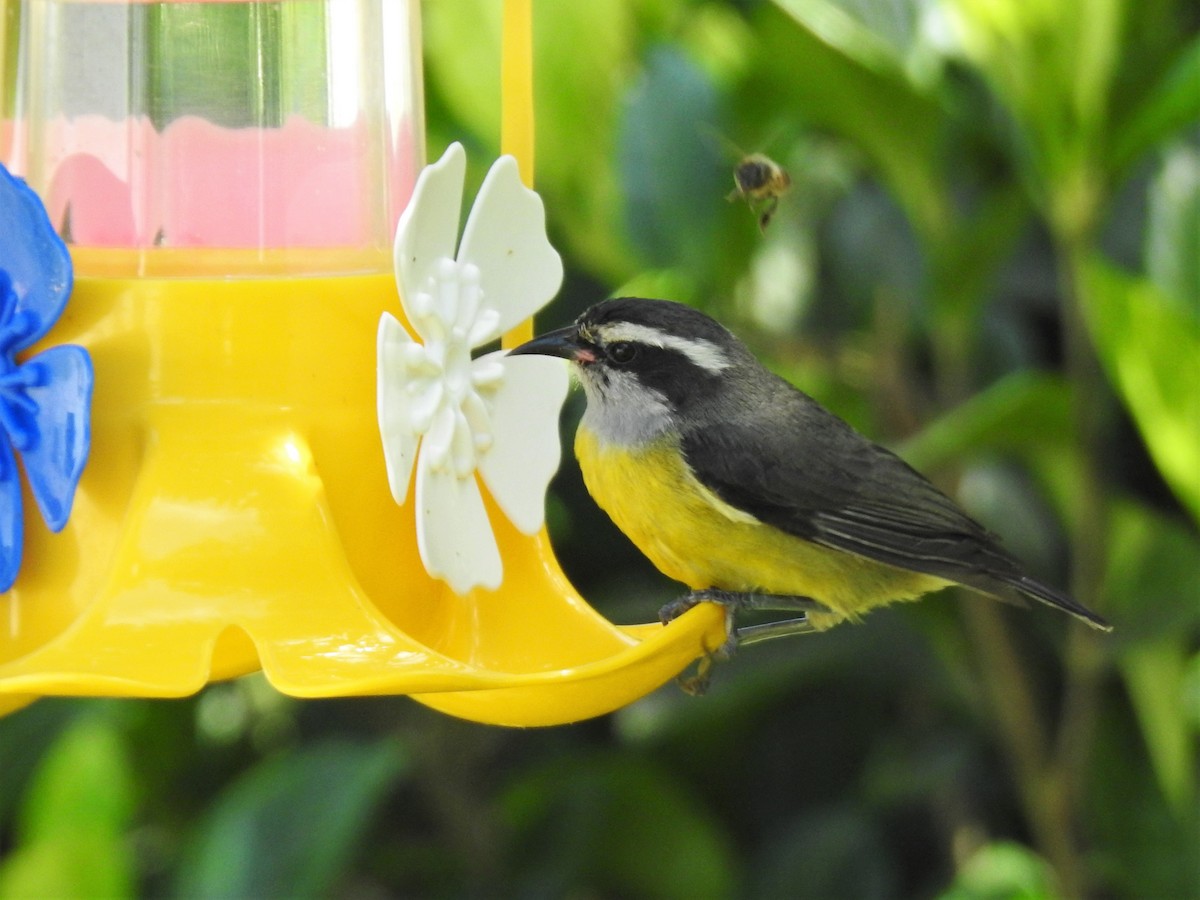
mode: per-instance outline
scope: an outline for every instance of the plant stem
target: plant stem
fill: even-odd
[[[1100,682],[1104,671],[1104,653],[1095,633],[1072,624],[1065,649],[1063,702],[1056,732],[1045,727],[1037,713],[1034,691],[998,609],[982,604],[967,606],[967,621],[988,677],[994,707],[1037,849],[1053,866],[1062,896],[1074,899],[1089,894],[1089,878],[1079,844],[1078,828],[1082,783],[1097,721]],[[1106,385],[1083,321],[1077,285],[1090,242],[1085,231],[1058,242],[1059,282],[1066,373],[1074,390],[1075,484],[1073,494],[1074,513],[1071,530],[1072,594],[1090,606],[1101,593],[1106,568],[1108,503],[1102,469],[1102,453],[1106,422]]]
[[[1107,384],[1086,328],[1079,285],[1091,240],[1086,230],[1063,239],[1058,246],[1060,294],[1066,371],[1074,390],[1075,441],[1076,449],[1075,519],[1071,533],[1072,568],[1071,593],[1083,603],[1094,606],[1102,594],[1107,564],[1109,521],[1109,504],[1102,459],[1107,423]],[[1055,779],[1061,783],[1064,803],[1069,810],[1076,810],[1082,797],[1082,784],[1095,732],[1105,655],[1097,632],[1074,626],[1067,644],[1064,671],[1065,688],[1059,729],[1050,764]],[[1079,887],[1086,891],[1087,885],[1081,881]]]
[[[1055,870],[1063,897],[1081,896],[1081,874],[1072,834],[1070,805],[1061,779],[1048,760],[1048,738],[1034,702],[1035,693],[1000,611],[995,604],[978,602],[965,604],[965,618],[985,669],[991,702],[1000,725],[1000,734],[1037,848]]]

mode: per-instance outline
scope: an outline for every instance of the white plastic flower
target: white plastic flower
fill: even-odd
[[[398,226],[394,249],[395,270],[405,315],[419,341],[391,314],[382,314],[378,334],[378,415],[391,493],[399,505],[406,503],[414,465],[418,548],[426,570],[461,594],[477,586],[498,589],[503,576],[501,557],[476,476],[477,472],[500,510],[525,534],[534,534],[543,523],[545,490],[560,461],[557,418],[568,389],[567,367],[559,360],[530,356],[508,357],[502,350],[472,359],[472,350],[491,342],[545,305],[558,292],[563,272],[561,259],[546,238],[544,208],[538,195],[521,184],[515,159],[503,156],[490,168],[469,214],[456,255],[466,164],[464,148],[455,142],[437,163],[424,167]]]

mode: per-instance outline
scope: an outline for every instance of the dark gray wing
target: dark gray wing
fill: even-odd
[[[1026,576],[1018,562],[1000,546],[999,541],[922,476],[891,452],[871,442],[797,390],[773,396],[768,417],[761,410],[684,434],[681,450],[700,481],[728,503],[781,530],[822,545],[901,568],[950,580],[1006,600],[1024,595],[1058,607],[1099,626],[1105,623],[1071,598]]]

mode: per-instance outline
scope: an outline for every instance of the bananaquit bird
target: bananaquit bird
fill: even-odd
[[[575,364],[588,404],[574,446],[589,493],[659,570],[693,590],[660,611],[664,623],[704,600],[723,604],[729,613],[731,647],[781,635],[821,630],[890,602],[911,599],[954,583],[1000,599],[1033,598],[1108,631],[1109,623],[1065,594],[1031,578],[993,536],[899,457],[866,439],[803,392],[767,370],[731,332],[701,312],[671,301],[621,298],[593,305],[571,326],[540,336],[510,352],[563,357]],[[743,608],[788,611],[796,617],[734,630],[734,614]]]

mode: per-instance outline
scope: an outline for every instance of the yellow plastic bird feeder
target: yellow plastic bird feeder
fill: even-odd
[[[23,526],[15,582],[0,598],[0,712],[42,695],[177,697],[260,668],[276,689],[299,698],[403,693],[444,712],[483,722],[524,726],[569,722],[611,711],[661,685],[726,638],[721,610],[704,604],[669,625],[613,626],[592,610],[563,577],[543,529],[529,524],[529,497],[495,495],[487,478],[473,471],[445,484],[478,491],[503,569],[497,584],[465,587],[429,570],[417,489],[385,462],[377,410],[377,331],[389,320],[398,367],[434,366],[426,332],[403,311],[393,268],[393,238],[424,162],[417,0],[303,0],[288,2],[70,2],[7,0],[0,25],[0,161],[38,194],[74,265],[74,288],[65,309],[33,346],[18,346],[9,368],[32,370],[38,353],[63,344],[83,347],[91,361],[90,449],[65,525],[54,533],[39,519],[34,450],[26,451],[21,492],[0,515]],[[533,145],[530,0],[506,0],[503,35],[503,150],[515,157],[524,184],[532,183]],[[470,362],[482,397],[500,370]],[[528,318],[506,330],[505,347],[533,334]],[[493,205],[514,194],[498,163]],[[468,424],[498,411],[463,400]],[[459,433],[450,428],[442,456],[456,465]],[[14,316],[31,303],[18,283],[9,293]],[[457,163],[450,153],[426,178],[431,186]],[[447,260],[427,260],[423,277],[438,278]],[[502,452],[477,439],[469,453]],[[10,238],[0,233],[0,271]],[[486,293],[499,276],[478,275]]]

